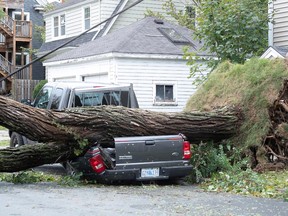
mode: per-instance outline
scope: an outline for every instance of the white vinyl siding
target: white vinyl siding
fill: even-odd
[[[71,63],[71,62],[58,65],[49,66],[46,66],[46,78],[49,82],[60,79],[63,77],[65,80],[65,77],[74,77],[75,82],[76,81],[81,81],[85,80],[90,82],[95,77],[97,82],[101,80],[101,82],[110,83],[114,83],[115,81],[114,73],[115,71],[115,62],[111,59],[107,60],[100,60],[98,61],[94,60],[79,62],[75,62]],[[44,65],[45,67],[45,62]]]
[[[70,37],[78,35],[82,33],[85,29],[84,23],[83,12],[84,8],[90,7],[90,27],[94,26],[104,20],[111,16],[112,13],[118,4],[118,0],[104,0],[100,1],[98,0],[96,1],[89,1],[85,5],[84,2],[80,2],[80,6],[65,10],[65,37]],[[53,17],[60,16],[63,12],[56,13],[50,14],[46,14],[44,17],[46,24],[46,42],[47,42],[59,39],[54,37],[53,21]],[[91,30],[96,32],[101,27]]]
[[[126,84],[133,83],[133,87],[135,91],[138,101],[140,108],[145,109],[156,111],[175,112],[182,111],[185,106],[188,99],[196,90],[196,88],[192,86],[192,80],[187,78],[189,74],[189,68],[184,60],[149,59],[134,59],[133,61],[130,59],[122,59],[118,61],[117,71],[118,83],[121,84]],[[155,92],[155,84],[159,83],[174,84],[174,96],[176,103],[165,106],[166,105],[160,104],[156,105],[154,102]]]
[[[80,2],[74,7],[66,9],[65,10],[65,37],[70,37],[81,34],[85,29],[84,23],[83,12],[84,8],[90,7],[90,25],[91,27],[110,17],[117,6],[121,0],[98,0],[96,1],[87,1],[86,5],[84,1]],[[161,0],[157,1],[153,0],[145,0],[136,6],[127,11],[119,16],[116,20],[109,32],[111,32],[144,18],[144,14],[148,8],[149,9],[156,12],[160,12],[164,13],[161,5],[167,0]],[[59,39],[53,36],[53,18],[51,17],[59,16],[64,13],[63,11],[59,11],[59,13],[56,12],[45,14],[44,18],[46,23],[46,42],[47,42]],[[177,9],[185,10],[185,1],[179,0],[172,1],[176,4]],[[128,0],[126,7],[137,1],[135,0]],[[104,24],[98,27],[100,28],[93,29],[93,31],[97,31],[105,26]]]
[[[135,58],[124,58],[120,57],[114,58],[112,57],[105,60],[90,59],[89,61],[64,63],[60,65],[52,64],[45,65],[47,69],[47,77],[48,81],[58,80],[66,77],[70,78],[75,76],[74,80],[82,81],[82,80],[95,82],[121,84],[128,84],[132,83],[137,96],[140,108],[156,111],[171,112],[178,112],[183,110],[189,97],[196,91],[196,87],[192,85],[193,80],[187,78],[189,74],[189,68],[184,60],[180,59],[157,59]],[[173,84],[173,99],[175,99],[175,103],[155,104],[155,83],[169,84]]]
[[[120,15],[114,24],[110,31],[111,32],[124,27],[145,17],[145,13],[148,9],[154,12],[159,12],[166,15],[164,10],[162,8],[163,2],[167,1],[165,0],[157,0],[159,1],[151,0],[145,0],[131,9]],[[175,4],[177,9],[181,10],[185,10],[185,6],[184,1],[178,0],[173,0],[174,4]],[[136,2],[138,0],[129,0],[126,6],[127,7]]]
[[[288,46],[288,1],[286,0],[276,0],[273,2],[274,10],[274,16],[273,35],[273,45],[276,46]]]

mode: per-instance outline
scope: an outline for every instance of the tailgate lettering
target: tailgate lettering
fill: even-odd
[[[132,160],[133,159],[132,155],[126,155],[122,156],[119,156],[119,160]]]

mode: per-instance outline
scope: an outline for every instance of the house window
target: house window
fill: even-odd
[[[65,15],[62,15],[54,17],[54,23],[53,21],[54,29],[54,37],[58,37],[60,34],[61,36],[65,35],[65,26],[66,24],[65,19]]]
[[[18,67],[19,66],[25,65],[29,63],[29,57],[28,53],[16,53],[16,58],[15,63]]]
[[[156,84],[155,87],[155,96],[154,101],[156,105],[159,104],[174,104],[176,102],[175,99],[175,92],[174,94],[175,89],[173,88],[175,88],[173,84]]]
[[[60,17],[61,31],[61,35],[65,35],[65,15],[61,15]]]
[[[196,8],[193,6],[186,6],[185,9],[186,15],[187,13],[188,18],[195,28],[196,24]]]
[[[58,37],[59,35],[59,17],[57,16],[58,17],[54,17],[54,37]]]
[[[168,39],[172,42],[174,43],[183,44],[189,44],[190,42],[189,40],[179,33],[173,28],[166,28],[162,27],[157,29]]]
[[[88,7],[84,9],[84,22],[85,30],[89,29],[90,27],[90,7]]]

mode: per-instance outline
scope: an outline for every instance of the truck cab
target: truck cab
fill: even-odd
[[[128,85],[114,85],[100,84],[80,82],[52,82],[44,85],[35,98],[31,105],[34,107],[44,109],[62,110],[67,109],[78,107],[87,107],[105,105],[109,105],[122,106],[132,108],[139,108],[138,102],[132,84]],[[9,131],[10,139],[10,147],[16,147],[27,144],[34,144],[38,142],[36,142],[28,139],[24,136],[12,131]]]

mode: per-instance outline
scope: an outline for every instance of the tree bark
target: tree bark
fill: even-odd
[[[83,153],[92,145],[97,142],[104,147],[114,147],[113,137],[130,136],[157,135],[162,135],[183,133],[193,143],[210,140],[219,141],[230,137],[236,133],[239,121],[238,112],[234,110],[221,110],[213,112],[171,113],[154,112],[145,110],[111,106],[102,106],[90,108],[73,109],[62,111],[58,111],[46,110],[34,108],[0,96],[0,124],[11,130],[19,133],[29,138],[29,139],[48,144],[24,146],[16,149],[12,148],[4,149],[0,150],[0,172],[12,172],[34,167],[44,164],[64,161],[76,157],[75,153],[75,149],[79,151],[79,154]]]

